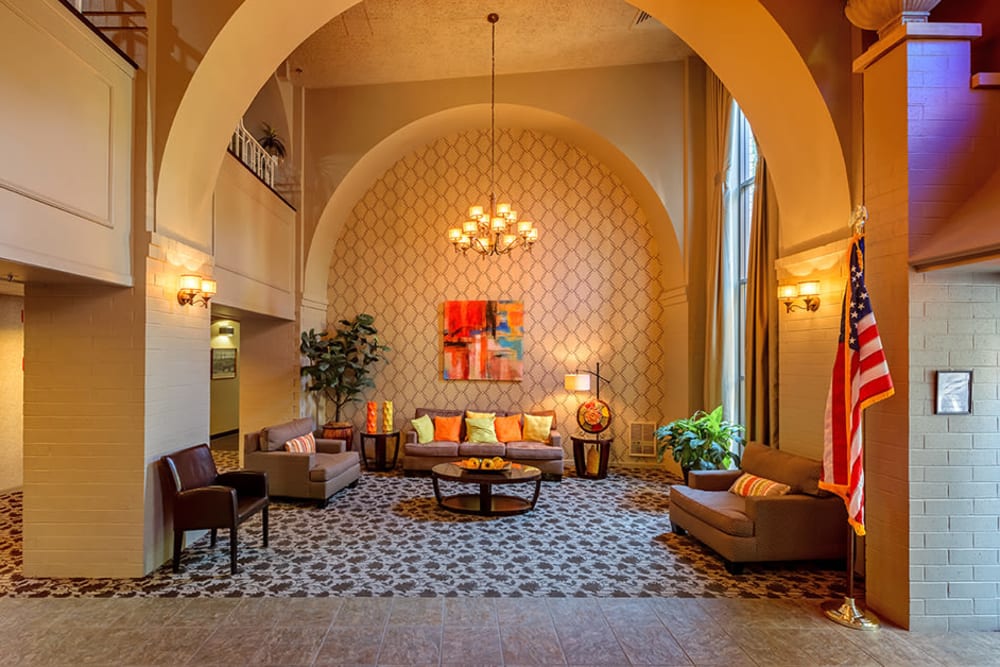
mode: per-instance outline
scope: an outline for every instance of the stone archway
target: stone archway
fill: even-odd
[[[633,4],[661,21],[694,48],[737,98],[750,119],[771,168],[784,223],[782,231],[783,247],[797,247],[812,239],[825,238],[843,226],[851,208],[846,166],[831,116],[806,65],[786,33],[758,0],[633,0]],[[313,31],[355,3],[350,0],[302,0],[278,23],[273,22],[273,4],[267,0],[245,0],[218,34],[192,78],[175,115],[160,164],[156,201],[156,230],[205,250],[211,246],[210,209],[211,195],[232,127],[269,75],[287,55]],[[260,26],[267,26],[269,38],[246,50],[245,35],[254,33]]]

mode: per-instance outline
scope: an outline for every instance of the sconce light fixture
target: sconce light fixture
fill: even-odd
[[[221,325],[218,331],[220,336],[232,336],[235,332],[234,326],[229,325]]]
[[[784,304],[786,308],[786,313],[790,313],[794,310],[805,310],[810,312],[814,312],[818,310],[820,305],[820,299],[818,295],[820,290],[820,285],[819,281],[805,281],[794,285],[779,285],[778,290],[778,297]],[[796,304],[794,300],[801,296],[803,300],[803,305]]]
[[[217,283],[214,279],[203,278],[196,274],[185,274],[180,277],[180,282],[177,296],[178,302],[182,305],[193,305],[199,303],[204,307],[208,309],[210,299],[216,294],[217,288]]]
[[[590,434],[598,434],[609,428],[612,418],[610,407],[607,402],[600,398],[600,382],[609,380],[600,374],[600,363],[596,363],[596,370],[578,369],[573,374],[564,374],[564,386],[567,391],[578,392],[585,392],[590,391],[590,378],[592,374],[596,379],[596,397],[584,402],[579,406],[577,414],[577,422],[581,429]]]

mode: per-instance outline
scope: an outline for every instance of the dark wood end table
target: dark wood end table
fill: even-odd
[[[519,514],[533,509],[540,494],[541,480],[541,471],[536,467],[518,464],[514,464],[510,470],[502,472],[485,472],[465,470],[452,463],[443,463],[434,466],[431,470],[432,482],[436,500],[441,507],[454,512],[487,516],[503,516]],[[530,500],[515,496],[493,494],[493,486],[535,482],[534,494]],[[479,493],[442,496],[438,480],[444,480],[479,485]]]
[[[610,452],[615,438],[610,437],[574,435],[570,436],[572,443],[575,469],[578,477],[592,479],[604,479],[607,475]],[[599,455],[599,465],[596,473],[588,473],[586,465],[585,444],[591,444],[596,447]]]
[[[400,445],[400,431],[372,433],[361,432],[360,437],[361,441],[360,452],[366,470],[390,471],[396,467]],[[365,446],[368,441],[372,442],[374,450],[373,459],[369,462]],[[394,444],[391,463],[387,463],[387,444],[390,439]]]

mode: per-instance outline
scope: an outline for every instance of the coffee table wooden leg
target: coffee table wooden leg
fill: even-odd
[[[530,505],[530,509],[534,509],[535,505],[540,494],[541,482],[541,477],[535,480],[535,488],[533,496]]]
[[[480,484],[480,492],[479,496],[480,502],[480,509],[481,513],[488,516],[492,514],[492,484]]]
[[[433,489],[437,502],[439,506],[443,506],[441,493],[440,494],[439,483],[437,476],[432,476],[432,481]]]

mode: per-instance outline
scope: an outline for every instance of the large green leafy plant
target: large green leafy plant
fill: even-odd
[[[743,427],[723,419],[722,405],[709,413],[699,410],[690,417],[676,420],[658,427],[655,431],[657,460],[662,461],[666,451],[670,449],[673,459],[681,466],[686,482],[688,470],[706,470],[727,469],[740,463],[740,455],[732,450],[743,443]]]
[[[376,363],[387,360],[384,353],[390,351],[389,347],[380,343],[372,315],[361,313],[352,320],[340,320],[339,326],[331,337],[326,331],[318,333],[311,329],[301,335],[300,352],[309,359],[309,364],[302,367],[301,374],[308,377],[307,390],[317,392],[322,392],[335,407],[335,421],[340,421],[342,408],[349,402],[359,400],[364,390],[375,386],[372,374]]]

